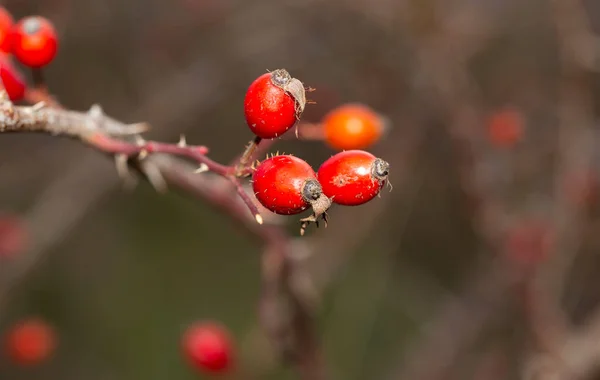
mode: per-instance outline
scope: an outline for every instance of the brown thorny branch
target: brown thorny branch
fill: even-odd
[[[231,165],[224,165],[214,161],[207,156],[209,149],[203,145],[188,145],[183,135],[177,144],[171,144],[144,140],[140,134],[150,129],[147,123],[126,124],[107,116],[97,104],[85,113],[64,109],[52,103],[52,108],[42,101],[32,106],[17,106],[10,101],[6,92],[2,90],[0,94],[0,133],[42,133],[76,139],[102,152],[114,157],[118,173],[126,179],[132,178],[131,167],[141,174],[160,192],[165,192],[169,184],[191,196],[205,200],[243,226],[256,238],[264,244],[262,280],[262,295],[259,305],[259,316],[261,324],[282,358],[296,366],[304,379],[318,380],[325,377],[317,340],[314,331],[312,310],[305,301],[306,297],[298,292],[297,287],[290,286],[290,278],[299,269],[294,266],[290,256],[291,239],[284,229],[275,225],[265,225],[257,207],[243,188],[240,178],[249,175],[250,167],[239,168],[239,159]],[[201,178],[198,173],[212,172],[213,177]],[[185,160],[194,162],[196,167],[189,165]],[[214,176],[219,177],[222,181],[215,181]],[[235,201],[235,194],[242,202]],[[248,218],[248,210],[254,219]]]

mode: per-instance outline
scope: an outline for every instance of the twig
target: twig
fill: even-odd
[[[277,346],[281,347],[281,331],[292,338],[284,354],[298,369],[303,379],[319,380],[325,378],[323,364],[314,331],[312,314],[289,283],[293,269],[290,259],[290,238],[281,227],[273,226],[260,226],[262,219],[256,206],[235,175],[235,167],[220,164],[206,157],[208,150],[205,146],[189,146],[183,138],[175,145],[143,140],[138,134],[149,129],[145,123],[126,124],[105,116],[97,105],[86,113],[44,107],[43,103],[29,107],[15,106],[8,99],[5,92],[0,92],[0,133],[36,132],[69,137],[79,140],[106,154],[124,157],[126,162],[143,173],[156,187],[158,183],[170,184],[187,193],[208,201],[246,227],[248,231],[265,244],[264,260],[277,263],[268,273],[263,273],[264,288],[261,305],[272,303],[278,304],[281,298],[273,295],[281,295],[289,301],[289,319],[284,319],[285,323],[272,327],[269,318],[260,318],[267,332],[276,331],[280,334],[269,336]],[[21,275],[17,274],[2,283],[0,290],[0,305],[8,290]],[[200,165],[199,171],[175,157],[177,156],[189,159]],[[243,208],[249,209],[255,218],[250,222]],[[196,175],[197,171],[213,173],[210,177]]]
[[[183,136],[176,145],[145,140],[138,134],[149,129],[146,123],[125,124],[106,116],[98,105],[94,106],[86,113],[50,108],[41,103],[26,107],[13,105],[4,91],[0,95],[0,132],[40,132],[66,136],[79,139],[102,152],[132,159],[143,160],[150,154],[159,153],[185,157],[194,160],[200,165],[197,172],[210,171],[222,176],[230,181],[258,223],[262,225],[263,219],[259,212],[257,207],[245,192],[234,174],[234,169],[216,162],[207,157],[208,149],[204,146],[189,146]],[[141,169],[155,187],[160,188],[161,180],[151,166],[143,165]],[[117,139],[110,136],[135,136],[134,142],[129,142],[122,139]]]

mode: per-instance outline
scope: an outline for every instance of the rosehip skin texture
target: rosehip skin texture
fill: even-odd
[[[12,34],[12,39],[13,53],[18,60],[25,65],[34,68],[40,68],[47,65],[53,60],[56,55],[58,47],[58,41],[56,32],[52,23],[48,20],[39,16],[31,16],[23,19],[17,23]]]
[[[182,343],[185,356],[191,365],[196,369],[212,373],[221,373],[230,370],[232,359],[232,348],[230,336],[224,327],[216,323],[207,322],[194,324],[184,334]]]
[[[286,215],[298,214],[310,207],[312,202],[318,199],[321,194],[321,190],[314,171],[311,166],[302,159],[289,155],[279,155],[267,159],[259,164],[253,174],[253,190],[257,199],[264,207],[277,214]]]
[[[39,319],[28,319],[14,326],[8,333],[6,337],[6,347],[7,353],[14,363],[21,366],[30,366],[39,364],[47,359],[51,355],[55,348],[56,344],[56,338],[52,329],[43,321]]]
[[[276,79],[281,78],[292,80],[286,70],[276,70],[271,73],[267,73],[257,78],[250,86],[247,91],[244,102],[245,119],[252,132],[257,136],[264,139],[272,139],[280,136],[293,127],[298,119],[297,105],[294,97],[284,90],[282,85],[277,84]]]
[[[389,172],[389,164],[386,162],[365,151],[359,150],[350,150],[336,154],[324,162],[319,169],[317,175],[324,194],[331,199],[333,203],[349,206],[357,206],[365,203],[377,196],[387,180]]]
[[[12,16],[5,8],[0,6],[0,52],[10,53],[11,49],[11,36],[14,20]]]

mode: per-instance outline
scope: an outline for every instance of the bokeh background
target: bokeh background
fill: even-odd
[[[36,13],[53,20],[60,34],[60,54],[46,72],[50,90],[67,107],[83,111],[98,102],[108,114],[126,122],[148,121],[152,126],[149,138],[175,142],[183,132],[190,143],[209,145],[212,159],[228,163],[252,137],[243,120],[243,98],[249,82],[269,69],[284,68],[314,89],[302,120],[317,123],[330,109],[346,102],[363,102],[391,119],[389,134],[369,150],[391,163],[393,191],[361,207],[332,209],[328,229],[309,229],[306,237],[298,239],[296,219],[285,220],[298,254],[294,259],[303,267],[318,297],[313,314],[329,380],[389,379],[594,379],[599,353],[600,330],[596,307],[600,298],[596,192],[600,51],[600,7],[598,2],[573,0],[170,0],[44,0],[2,0],[16,18]],[[0,355],[0,380],[134,380],[209,378],[190,370],[181,357],[180,335],[190,323],[205,319],[219,320],[231,330],[246,379],[300,379],[294,365],[282,365],[259,324],[256,312],[261,291],[261,246],[211,205],[177,192],[159,195],[144,181],[132,191],[125,191],[111,159],[75,141],[42,135],[13,134],[0,137],[0,212],[21,217],[27,227],[27,245],[22,257],[0,260],[0,276],[11,277],[33,256],[36,262],[0,291],[0,332],[27,316],[40,316],[54,326],[61,341],[52,359],[38,368],[18,368]],[[320,141],[281,141],[272,149],[296,154],[316,167],[334,152]],[[490,135],[490,117],[508,114],[495,133]],[[501,145],[504,128],[518,133]]]

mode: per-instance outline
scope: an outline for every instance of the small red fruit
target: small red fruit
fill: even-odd
[[[385,129],[385,123],[382,117],[364,104],[345,104],[330,111],[323,119],[322,123],[325,135],[325,141],[333,148],[339,150],[363,149],[370,146],[379,140]]]
[[[523,136],[525,122],[521,113],[517,109],[511,108],[506,108],[497,111],[488,118],[488,130],[489,138],[492,144],[500,148],[509,148],[513,146],[521,140]]]
[[[324,162],[319,169],[317,175],[324,194],[331,199],[333,203],[350,206],[355,206],[363,204],[369,201],[379,194],[380,190],[387,181],[389,170],[389,164],[385,161],[365,151],[359,150],[350,150],[336,154]]]
[[[213,373],[218,373],[227,371],[231,367],[232,357],[232,348],[231,339],[227,331],[222,325],[212,322],[202,322],[191,325],[184,334],[182,343],[184,354],[191,365],[197,369]]]
[[[263,74],[254,81],[247,90],[244,102],[245,119],[249,127],[256,136],[266,139],[272,139],[280,136],[294,126],[304,109],[306,103],[304,87],[298,79],[294,78],[284,69],[279,69],[269,73]]]
[[[36,318],[32,318],[20,322],[11,328],[6,337],[6,348],[8,356],[18,365],[25,366],[37,365],[49,358],[55,349],[56,345],[56,337],[53,330],[47,323],[40,319]]]
[[[50,21],[43,17],[39,16],[31,16],[23,19],[18,22],[13,31],[12,44],[13,42],[13,53],[18,60],[25,65],[34,68],[39,68],[49,64],[57,54],[58,42],[57,34],[53,25]]]
[[[0,52],[10,53],[12,48],[11,43],[11,33],[14,22],[14,20],[12,16],[4,7],[0,7]]]
[[[11,101],[18,101],[24,98],[26,90],[26,83],[18,70],[12,63],[9,56],[0,53],[0,84],[6,91]]]
[[[313,215],[300,219],[301,225],[300,233],[303,235],[308,224],[314,221],[318,225],[319,216],[327,223],[327,211],[331,205],[331,200],[324,195],[320,184],[312,167],[302,159],[289,155],[280,155],[271,157],[260,163],[253,173],[253,190],[258,201],[267,209],[277,214],[286,215],[291,215],[300,213],[312,206]]]
[[[316,174],[310,165],[301,159],[290,155],[279,155],[267,159],[260,163],[253,173],[253,189],[256,197],[263,206],[274,213],[284,215],[291,215],[300,213],[309,208],[312,202],[316,201],[321,195],[321,187],[316,178]]]

